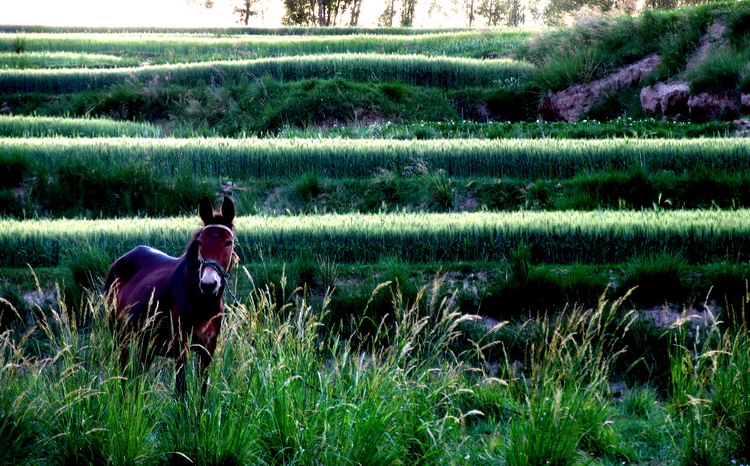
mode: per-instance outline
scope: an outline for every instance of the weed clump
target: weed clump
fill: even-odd
[[[628,290],[634,289],[630,297],[633,302],[646,306],[678,302],[689,295],[685,277],[686,261],[682,255],[673,253],[663,253],[636,257],[624,266],[617,288],[622,293]]]

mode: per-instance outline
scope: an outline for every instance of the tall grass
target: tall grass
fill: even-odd
[[[397,174],[412,171],[421,164],[435,171],[443,169],[448,176],[473,176],[527,179],[559,179],[599,171],[641,169],[647,172],[706,170],[715,173],[733,173],[750,170],[750,146],[742,139],[623,139],[580,141],[574,140],[555,141],[554,145],[544,140],[478,140],[432,141],[277,139],[126,139],[0,138],[0,167],[21,160],[32,176],[35,171],[54,178],[57,171],[82,165],[92,167],[131,164],[144,167],[153,174],[167,174],[187,171],[196,175],[245,180],[254,177],[298,176],[310,172],[333,177],[371,176],[384,168]]]
[[[750,459],[750,445],[747,438],[750,433],[750,406],[747,395],[750,388],[750,357],[747,328],[743,322],[725,331],[718,319],[711,319],[708,324],[692,324],[691,319],[687,318],[676,323],[671,354],[671,393],[674,415],[683,434],[675,439],[675,446],[681,450],[681,463],[686,464],[723,464]],[[749,297],[745,296],[743,306],[747,305]]]
[[[455,400],[463,392],[463,370],[449,350],[459,324],[466,319],[453,311],[439,293],[440,281],[408,305],[394,294],[397,311],[395,326],[381,328],[358,346],[341,340],[321,327],[321,312],[308,305],[303,295],[297,294],[293,304],[278,309],[268,291],[256,290],[244,303],[229,309],[217,352],[209,373],[209,388],[204,398],[200,398],[199,382],[192,371],[188,397],[177,400],[172,397],[172,369],[160,363],[145,371],[120,365],[119,341],[108,331],[108,310],[97,297],[89,297],[87,308],[91,323],[84,329],[65,308],[45,312],[33,337],[45,345],[42,355],[33,355],[28,340],[13,344],[14,334],[4,334],[1,409],[16,407],[15,416],[3,420],[6,433],[35,428],[40,435],[28,438],[29,444],[10,450],[19,437],[2,436],[0,444],[19,461],[34,463],[179,463],[187,460],[198,464],[299,463],[388,463],[396,461],[450,461],[451,447],[461,441],[460,433],[464,417]]]
[[[619,437],[610,422],[613,408],[606,400],[614,363],[618,355],[618,337],[630,322],[630,313],[623,317],[618,310],[623,301],[610,304],[601,301],[596,308],[589,310],[576,309],[569,315],[555,320],[544,318],[537,321],[537,336],[527,350],[528,377],[521,382],[511,383],[509,387],[526,400],[525,413],[511,422],[509,429],[509,442],[506,460],[508,464],[518,465],[537,464],[570,464],[581,460],[580,451],[596,457],[614,459],[627,459]]]
[[[502,261],[516,244],[523,243],[530,245],[535,262],[563,264],[578,263],[616,263],[637,256],[667,251],[681,254],[688,263],[703,263],[720,260],[742,261],[750,244],[750,238],[746,226],[750,218],[750,210],[696,210],[692,211],[605,211],[420,214],[269,216],[241,217],[235,222],[244,260],[292,260],[301,256],[314,257],[319,254],[336,258],[341,262],[375,262],[382,257],[397,256],[408,262],[469,261]],[[96,246],[113,259],[140,244],[147,244],[175,255],[182,253],[190,233],[199,226],[196,216],[166,219],[71,220],[0,220],[0,266],[12,267],[57,265],[71,251],[79,251],[82,244]]]
[[[142,137],[147,138],[161,136],[161,130],[154,126],[146,124],[102,119],[82,118],[65,118],[29,116],[16,116],[0,115],[0,136],[17,138],[62,137]]]
[[[283,306],[275,303],[272,289],[258,288],[227,309],[219,345],[208,374],[208,391],[200,396],[201,381],[192,365],[188,367],[188,394],[182,399],[173,398],[173,368],[162,359],[144,370],[135,355],[122,366],[119,355],[123,342],[109,332],[108,310],[98,295],[86,298],[84,324],[59,301],[52,309],[37,309],[37,327],[26,335],[6,331],[0,340],[0,457],[4,462],[43,464],[76,463],[147,464],[350,463],[462,463],[472,458],[495,464],[541,464],[670,462],[723,464],[747,458],[748,390],[750,367],[746,330],[722,332],[717,325],[673,332],[671,389],[665,400],[649,389],[627,391],[620,411],[610,385],[615,364],[626,349],[621,338],[630,331],[633,315],[622,308],[622,300],[529,320],[524,326],[529,339],[521,359],[482,359],[503,323],[468,344],[454,345],[469,336],[459,333],[476,316],[463,316],[454,310],[440,277],[410,300],[384,282],[372,295],[391,291],[394,317],[347,341],[324,326],[328,297],[320,308],[311,306],[300,289]],[[630,433],[626,424],[647,422],[651,432],[670,433],[674,442],[656,449],[642,445],[642,435]],[[484,362],[472,368],[461,362],[470,359]],[[496,375],[490,376],[488,369],[499,364]],[[658,414],[667,409],[672,417]]]
[[[414,35],[433,34],[441,32],[451,32],[472,31],[468,28],[440,28],[382,27],[377,28],[359,27],[322,27],[288,26],[276,28],[264,27],[230,27],[226,28],[204,27],[141,27],[79,26],[16,25],[1,25],[0,31],[9,34],[90,34],[113,35],[135,35],[139,34],[158,35],[194,35],[219,38],[226,36],[242,36],[246,35],[273,36],[310,36],[310,37],[331,35],[340,36],[368,34],[383,35]]]
[[[640,139],[679,139],[703,137],[729,137],[735,129],[730,122],[714,121],[700,124],[649,119],[637,120],[619,118],[608,122],[592,120],[574,123],[560,122],[494,122],[453,121],[401,124],[387,123],[355,126],[335,126],[329,129],[285,127],[279,130],[277,136],[286,139],[310,138],[351,139],[398,139],[403,140],[426,139],[538,139],[542,138],[565,139],[607,139],[629,137]],[[73,137],[77,136],[96,137],[138,136],[151,137],[159,134],[158,130],[145,125],[141,126],[142,131],[130,131],[131,122],[122,122],[116,131],[88,128],[85,119],[32,116],[0,116],[0,121],[5,126],[0,132],[1,137]],[[177,129],[170,132],[173,137],[187,137],[192,132]],[[207,128],[204,135],[219,134],[214,128]],[[75,126],[77,130],[71,131],[69,125]]]
[[[265,34],[243,34],[239,31],[222,35],[212,34],[208,31],[187,34],[149,33],[50,33],[0,34],[0,50],[9,49],[17,38],[23,38],[25,51],[53,52],[58,51],[101,54],[122,53],[129,55],[147,54],[150,60],[159,63],[168,63],[225,59],[262,58],[278,56],[341,53],[372,53],[462,56],[478,58],[490,51],[507,57],[531,32],[520,30],[455,31],[445,30],[436,31],[422,30],[415,34],[400,34],[394,29],[370,29],[353,34],[286,34],[274,35],[272,30]],[[335,31],[335,28],[317,28],[318,31]],[[294,32],[292,28],[284,30]]]
[[[473,86],[485,86],[499,83],[508,78],[520,79],[532,71],[533,67],[529,64],[509,59],[490,60],[412,55],[356,54],[349,53],[228,61],[166,65],[156,65],[144,68],[33,70],[0,70],[0,86],[8,93],[35,92],[51,93],[64,92],[77,92],[105,88],[135,80],[145,84],[156,81],[183,84],[207,83],[212,84],[243,77],[258,78],[268,76],[281,81],[292,81],[311,78],[328,79],[336,77],[365,82],[402,82],[406,84],[447,88]]]
[[[74,68],[78,67],[82,68],[86,67],[91,68],[121,66],[134,66],[138,64],[134,58],[126,59],[120,56],[111,55],[59,52],[30,52],[26,53],[0,52],[0,69],[19,69],[42,68]]]

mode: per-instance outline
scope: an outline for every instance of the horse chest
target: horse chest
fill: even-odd
[[[204,341],[213,341],[217,338],[219,331],[219,322],[213,319],[208,321],[203,322],[194,329],[193,334],[196,337]]]

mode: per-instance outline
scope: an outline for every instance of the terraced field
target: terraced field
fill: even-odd
[[[695,335],[695,326],[680,326],[674,309],[707,302],[694,319],[709,323],[711,312],[737,327],[744,317],[750,256],[750,142],[730,135],[727,125],[620,120],[608,123],[552,124],[540,122],[461,121],[458,111],[476,112],[535,78],[540,70],[518,54],[530,31],[370,31],[349,35],[301,29],[242,34],[220,31],[49,31],[26,32],[1,29],[0,102],[13,114],[0,116],[0,329],[5,331],[0,351],[0,462],[104,461],[114,464],[175,462],[178,454],[199,464],[303,463],[371,463],[499,464],[692,462],[697,447],[731,461],[747,458],[747,402],[733,386],[750,386],[745,330],[708,323]],[[212,377],[217,388],[196,411],[164,393],[171,380],[163,368],[127,381],[138,395],[114,387],[119,368],[107,341],[105,308],[98,293],[109,264],[129,249],[144,243],[178,256],[200,221],[194,211],[202,196],[232,196],[238,207],[238,268],[231,286],[238,296]],[[445,121],[419,122],[403,109],[429,105],[445,109]],[[304,94],[315,94],[315,123],[292,115]],[[661,305],[672,319],[664,328],[633,316],[632,308],[645,315]],[[204,443],[193,444],[169,424],[208,432]],[[41,334],[21,341],[26,324],[40,318]],[[278,113],[259,104],[289,98]],[[267,125],[253,131],[252,113],[260,113]],[[350,98],[373,90],[366,107]],[[626,388],[618,395],[608,384],[617,377]],[[117,418],[114,407],[129,404],[134,408]],[[511,321],[494,329],[495,318]],[[34,424],[49,413],[49,424]],[[134,426],[129,438],[121,426]]]

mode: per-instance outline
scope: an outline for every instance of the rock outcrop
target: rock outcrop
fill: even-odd
[[[680,82],[668,83],[661,82],[647,86],[641,90],[640,97],[641,107],[648,112],[671,116],[688,115],[688,101],[690,94],[690,90],[689,85],[685,82]]]
[[[742,137],[750,137],[750,121],[746,119],[741,119],[735,120],[733,122],[734,127],[737,129],[735,136]]]
[[[644,111],[655,116],[663,116],[671,118],[688,118],[694,121],[737,118],[741,114],[750,114],[750,94],[741,94],[735,90],[720,90],[715,92],[693,93],[687,81],[675,81],[656,82],[641,89],[640,102]],[[584,84],[577,84],[558,92],[549,92],[540,104],[539,111],[541,118],[548,121],[560,121],[575,122],[580,120],[607,96],[627,88],[637,86],[662,63],[659,55],[651,55],[637,62],[622,68],[606,77]],[[687,59],[686,70],[690,70],[698,66],[715,53],[729,47],[729,42],[726,36],[726,27],[722,22],[718,21],[710,25],[700,40],[698,47]]]
[[[579,121],[587,111],[591,109],[607,95],[624,88],[636,86],[661,63],[661,58],[657,55],[651,55],[641,60],[622,68],[616,72],[598,80],[583,84],[577,84],[565,90],[557,92],[549,92],[540,105],[539,111],[542,118],[548,121],[563,121],[572,122]]]
[[[692,121],[700,122],[717,119],[723,119],[736,118],[740,113],[750,111],[750,96],[741,94],[733,89],[721,92],[691,94],[689,86],[686,82],[660,82],[641,89],[640,100],[642,108],[648,113],[670,117],[689,117]]]
[[[719,119],[736,118],[741,112],[750,111],[750,99],[735,90],[728,90],[716,92],[692,93],[688,83],[681,81],[657,82],[641,90],[640,99],[642,107],[648,113],[671,117],[688,117],[692,120],[698,122]],[[717,21],[707,28],[706,34],[701,37],[698,49],[687,59],[686,70],[695,68],[708,58],[711,54],[724,49],[729,46],[729,41],[725,38],[726,27],[723,23]]]
[[[724,119],[735,118],[739,115],[741,106],[741,100],[740,93],[734,90],[730,90],[719,93],[704,93],[694,94],[689,97],[687,103],[689,113],[691,120],[699,122],[718,119]]]

